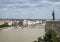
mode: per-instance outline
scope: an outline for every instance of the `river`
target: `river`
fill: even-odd
[[[32,41],[37,40],[37,38],[44,35],[45,31],[45,29],[43,28],[19,28],[15,29],[13,28],[9,30],[0,30],[0,42],[34,42]]]

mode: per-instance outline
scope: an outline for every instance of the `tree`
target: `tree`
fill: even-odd
[[[60,42],[60,37],[57,37],[57,34],[55,30],[49,29],[49,30],[45,35],[43,38],[43,39],[40,37],[39,37],[37,42]]]
[[[51,29],[49,29],[49,30],[46,34],[44,38],[44,41],[49,42],[57,42],[57,35],[56,31],[55,31]]]
[[[40,36],[38,39],[38,42],[41,42],[43,40]]]
[[[39,42],[35,40],[34,42]]]

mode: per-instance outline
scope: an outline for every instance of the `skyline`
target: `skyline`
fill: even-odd
[[[55,13],[55,17],[56,19],[60,19],[60,0],[0,0],[0,18],[6,19],[7,18],[12,19],[10,18],[17,19],[52,19],[52,13],[54,9]]]

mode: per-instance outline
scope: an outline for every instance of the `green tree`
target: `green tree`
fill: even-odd
[[[49,29],[49,30],[45,35],[43,38],[43,39],[40,37],[39,37],[37,42],[60,42],[60,37],[57,37],[57,34],[55,30]]]
[[[51,29],[49,29],[49,30],[46,34],[44,38],[44,41],[49,42],[58,42],[57,37],[57,35],[56,31],[55,31]]]
[[[34,42],[39,42],[35,40]]]
[[[38,38],[38,42],[42,42],[43,39],[40,37]]]

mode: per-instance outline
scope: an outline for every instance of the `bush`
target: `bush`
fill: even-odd
[[[5,27],[11,27],[11,25],[3,24],[1,26],[0,24],[0,28]]]
[[[38,39],[38,42],[60,42],[60,37],[57,37],[57,34],[55,30],[49,29],[49,30],[45,35],[42,40],[40,36]]]

